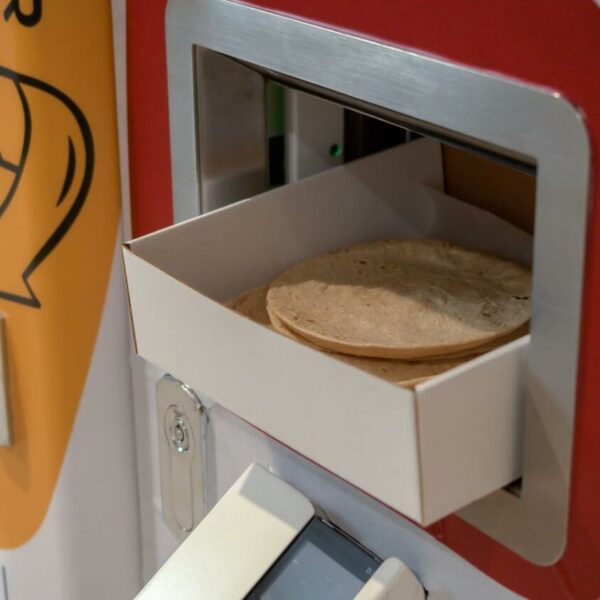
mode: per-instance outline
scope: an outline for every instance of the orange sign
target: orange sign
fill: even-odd
[[[44,519],[59,474],[85,383],[102,314],[115,248],[120,209],[110,3],[69,0],[0,0],[0,75],[0,311],[6,315],[6,324],[13,446],[0,448],[0,548],[15,547],[30,539]]]

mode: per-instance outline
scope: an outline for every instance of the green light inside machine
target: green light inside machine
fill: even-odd
[[[329,149],[329,155],[336,158],[341,156],[342,154],[342,147],[341,145],[336,143],[337,144],[332,144]]]

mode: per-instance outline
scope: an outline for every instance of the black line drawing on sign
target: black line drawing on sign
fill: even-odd
[[[0,85],[3,77],[5,86],[0,86],[0,120],[4,110],[12,110],[22,114],[22,134],[20,138],[20,147],[15,150],[15,139],[7,139],[8,151],[3,153],[3,133],[0,128],[0,176],[4,170],[5,177],[0,180],[0,252],[8,255],[0,257],[4,270],[0,269],[0,298],[37,308],[42,305],[28,279],[61,241],[74,223],[86,200],[92,180],[94,165],[94,146],[90,126],[84,114],[74,101],[63,92],[47,83],[0,66]],[[2,237],[6,238],[20,228],[24,230],[37,208],[43,211],[40,225],[36,224],[34,234],[27,230],[27,244],[36,246],[29,257],[2,246]],[[61,188],[51,191],[43,178],[48,175],[49,165],[58,156],[66,158],[55,167],[63,173]],[[38,125],[38,119],[53,119],[53,139],[40,141],[39,137],[45,132],[44,127]],[[40,152],[48,152],[47,160],[40,156]],[[5,100],[2,93],[10,97]],[[25,214],[25,204],[29,212]]]
[[[3,14],[5,21],[8,21],[11,17],[14,14],[21,25],[28,27],[32,27],[38,24],[42,17],[42,0],[33,0],[31,10],[28,14],[21,9],[20,4],[21,0],[10,0]]]

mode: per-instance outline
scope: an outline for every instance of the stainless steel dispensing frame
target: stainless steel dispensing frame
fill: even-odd
[[[559,94],[460,66],[396,47],[225,0],[171,0],[167,17],[167,38],[172,164],[175,216],[178,221],[265,190],[267,179],[267,150],[264,85],[268,77],[411,129],[528,166],[537,174],[532,322],[524,432],[523,482],[520,496],[500,490],[460,511],[460,516],[526,558],[542,565],[554,562],[562,553],[566,541],[577,366],[590,164],[589,143],[581,114]]]

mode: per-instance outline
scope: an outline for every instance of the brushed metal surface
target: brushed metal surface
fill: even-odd
[[[223,54],[279,75],[280,80],[296,80],[333,98],[349,98],[390,118],[480,146],[536,166],[537,178],[532,327],[528,379],[530,392],[526,401],[525,447],[521,498],[500,491],[461,511],[461,516],[529,560],[549,565],[562,555],[566,541],[581,302],[584,270],[590,151],[587,133],[580,113],[557,93],[474,70],[392,46],[225,0],[170,0],[167,13],[167,40],[173,182],[176,213],[191,216],[187,206],[211,206],[197,158],[211,151],[201,133],[203,125],[196,123],[197,106],[203,106],[203,95],[220,96],[214,82],[195,72],[193,49]],[[200,112],[203,121],[213,116]],[[253,119],[261,116],[255,106]]]
[[[180,220],[221,207],[234,199],[238,200],[257,194],[264,190],[268,180],[268,148],[265,113],[266,109],[266,93],[264,76],[224,56],[195,47],[194,51],[196,75],[194,80],[198,82],[195,124],[189,121],[188,126],[197,136],[198,144],[203,150],[197,154],[197,169],[201,174],[198,199],[199,207],[193,202],[174,202],[174,220]]]

